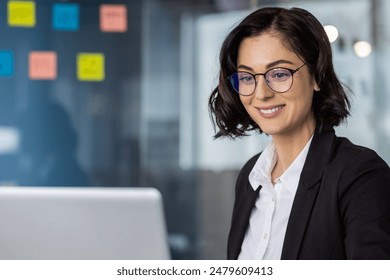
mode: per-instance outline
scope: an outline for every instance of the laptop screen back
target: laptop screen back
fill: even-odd
[[[0,259],[98,259],[114,260],[119,259],[169,259],[169,252],[161,194],[155,189],[149,188],[70,188],[48,187],[43,188],[31,187],[0,187]]]

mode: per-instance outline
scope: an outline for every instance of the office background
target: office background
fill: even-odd
[[[338,134],[346,136],[355,142],[374,149],[390,164],[390,109],[390,81],[388,77],[390,58],[390,1],[381,0],[327,1],[146,0],[94,0],[72,1],[38,0],[34,1],[0,1],[0,185],[51,186],[154,187],[160,190],[164,199],[170,246],[174,259],[225,259],[226,241],[234,195],[234,183],[242,164],[252,155],[260,151],[269,140],[266,136],[256,134],[241,140],[212,140],[213,131],[207,107],[208,96],[217,82],[218,52],[221,43],[228,31],[253,9],[267,5],[296,6],[308,9],[328,28],[333,41],[334,63],[339,77],[354,92],[352,116],[347,124],[337,130]]]

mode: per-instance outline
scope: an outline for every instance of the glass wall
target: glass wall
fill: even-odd
[[[33,1],[34,13],[29,6],[11,8],[15,1],[1,1],[0,6],[0,75],[0,185],[44,186],[156,187],[163,194],[172,257],[176,259],[225,259],[226,243],[234,197],[234,186],[237,174],[246,160],[263,149],[269,140],[266,136],[254,134],[250,137],[236,140],[213,140],[213,130],[207,106],[208,97],[217,81],[218,50],[228,31],[253,9],[267,5],[296,6],[308,9],[325,25],[335,26],[338,35],[332,44],[336,69],[341,80],[354,91],[352,116],[347,124],[337,130],[337,134],[347,136],[356,143],[372,147],[390,164],[390,152],[388,140],[390,136],[389,95],[390,84],[386,76],[390,52],[388,39],[390,4],[385,0],[333,1],[245,1],[221,0],[127,0],[104,1],[100,0],[70,1],[41,0]]]

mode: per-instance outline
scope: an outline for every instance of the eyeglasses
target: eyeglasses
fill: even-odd
[[[281,67],[269,69],[264,73],[258,73],[254,74],[247,72],[243,71],[239,71],[230,75],[228,79],[229,79],[234,90],[239,94],[245,96],[249,96],[255,91],[257,84],[256,76],[264,76],[265,81],[269,88],[275,92],[280,93],[285,93],[292,87],[293,83],[293,75],[303,67],[307,64],[305,62],[303,65],[295,69],[296,70]]]

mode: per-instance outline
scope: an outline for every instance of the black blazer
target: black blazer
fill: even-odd
[[[390,170],[387,164],[372,150],[352,144],[348,139],[336,137],[334,131],[314,135],[301,175],[288,223],[282,251],[281,259],[390,259]],[[228,259],[238,259],[241,247],[249,222],[250,215],[261,187],[254,191],[247,178],[259,156],[258,154],[245,164],[238,177],[236,187],[236,196],[233,211],[231,227],[228,240]]]

